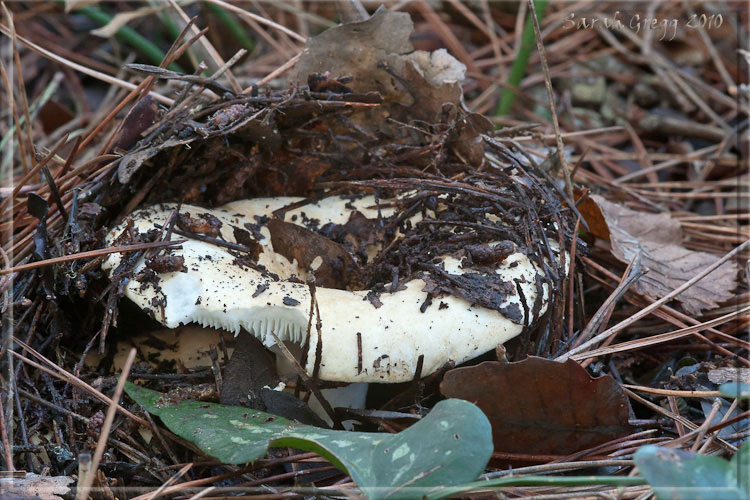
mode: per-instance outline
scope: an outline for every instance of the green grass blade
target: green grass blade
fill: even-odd
[[[134,30],[128,26],[124,26],[117,31],[115,36],[120,41],[129,45],[144,54],[151,63],[160,65],[166,55],[153,43],[139,34]],[[110,22],[112,18],[109,14],[98,8],[93,6],[86,6],[76,10],[93,21],[103,26]],[[179,65],[173,63],[168,66],[171,71],[183,72]]]
[[[518,50],[516,58],[513,63],[507,83],[515,88],[517,88],[525,74],[530,56],[535,46],[535,36],[530,9],[527,17],[527,21],[522,35],[520,48]],[[495,111],[495,116],[502,116],[507,115],[512,107],[516,97],[516,92],[510,88],[503,88],[498,104]],[[534,0],[534,5],[538,16],[538,20],[540,24],[544,18],[547,7],[548,0]]]

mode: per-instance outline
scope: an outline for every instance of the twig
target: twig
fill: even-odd
[[[285,63],[263,78],[255,84],[248,87],[241,92],[244,94],[250,93],[254,89],[265,85],[272,80],[285,72],[296,64],[299,60],[302,54],[301,51]]]
[[[594,460],[544,464],[510,469],[491,472],[481,476],[481,479],[489,479],[513,475],[529,474],[548,473],[594,467],[598,467],[619,466],[624,467],[633,465],[633,460],[610,460],[605,459],[601,460]]]
[[[645,273],[641,266],[641,252],[638,252],[632,259],[623,275],[623,278],[615,289],[600,307],[572,345],[572,347],[577,347],[600,329],[600,327],[605,326],[617,302],[641,276],[642,277]]]
[[[542,42],[542,36],[533,0],[528,0],[528,3],[535,33],[536,43],[539,54],[549,101],[549,104],[555,136],[558,153],[558,157],[564,174],[568,197],[573,201],[574,195],[570,173],[566,158],[559,125],[551,82],[549,68],[543,43]]]
[[[122,253],[171,246],[177,245],[183,243],[188,240],[183,239],[171,241],[144,243],[107,248],[88,251],[53,258],[21,265],[10,268],[0,269],[0,275],[2,275],[39,268],[66,262],[97,257],[114,253]]]
[[[211,486],[197,493],[189,498],[188,500],[197,500],[205,496],[209,493],[213,492],[217,487],[215,486]]]
[[[39,162],[36,166],[25,174],[17,183],[14,187],[11,195],[0,202],[0,213],[4,213],[7,208],[8,204],[11,204],[17,195],[22,186],[41,170],[57,153],[66,144],[68,137],[67,133],[57,144],[53,150],[48,153],[43,160]]]
[[[78,414],[53,403],[45,400],[34,395],[24,390],[19,388],[18,391],[19,395],[22,396],[43,406],[45,406],[63,415],[70,415],[71,417],[84,423],[88,423],[90,419],[82,416]]]
[[[201,44],[213,60],[217,67],[221,67],[226,65],[226,63],[207,37],[203,36],[199,39]],[[201,31],[191,22],[193,22],[175,0],[168,0],[173,9],[174,9],[186,25],[193,24],[190,28],[194,34],[198,34]],[[232,73],[227,67],[226,72],[227,80],[235,93],[240,92],[241,88],[239,83]]]
[[[95,137],[102,128],[108,123],[132,100],[137,96],[143,97],[149,94],[152,88],[156,78],[150,76],[145,79],[120,102],[109,113],[86,138],[82,144],[73,150],[74,153],[81,148]],[[180,57],[197,40],[204,35],[208,30],[207,28],[197,33],[194,37],[183,44],[179,45],[187,34],[187,30],[193,25],[195,19],[191,19],[180,34],[175,40],[162,61],[158,67],[165,68]],[[108,150],[124,123],[124,120],[113,132],[109,140],[104,145],[99,152],[100,155]]]
[[[699,427],[691,421],[683,417],[665,409],[658,405],[657,405],[626,388],[623,388],[624,391],[630,398],[635,400],[656,412],[680,423],[691,430],[695,430]]]
[[[322,394],[316,382],[309,376],[304,368],[275,333],[271,330],[271,334],[284,357],[294,367],[297,374],[303,381],[309,390],[313,392],[324,410],[336,427],[340,427],[341,425],[339,420],[330,404]]]
[[[719,425],[729,422],[729,418],[735,410],[739,403],[739,399],[734,399],[727,410],[721,418]],[[698,450],[698,453],[704,453],[714,440],[718,434],[709,427],[707,430],[707,432],[712,432],[712,434]],[[708,416],[706,419],[709,426],[713,420],[713,418],[709,419]],[[721,400],[718,400],[720,404],[718,405],[721,406]]]
[[[649,114],[640,120],[638,124],[644,132],[662,134],[666,136],[683,136],[701,139],[711,142],[719,142],[729,137],[732,131],[726,131],[718,127],[689,120],[676,118],[654,114]],[[649,172],[653,172],[653,167],[650,166]]]
[[[719,394],[713,402],[711,408],[702,425],[698,429],[698,434],[695,441],[691,447],[690,450],[694,452],[697,450],[706,433],[707,429],[718,413],[722,405],[722,401]]]
[[[678,311],[667,305],[661,305],[658,310],[654,311],[654,315],[680,328],[684,328],[688,325],[698,326],[702,323],[691,316]],[[725,341],[750,350],[750,342],[745,341],[735,336],[729,335],[710,326],[707,331]],[[584,263],[602,273],[610,279],[619,281],[619,277],[587,257],[583,257]],[[639,307],[653,303],[653,299],[643,295],[625,295],[626,300],[632,304]],[[697,335],[698,339],[712,343],[701,335]],[[739,303],[745,303],[746,301],[736,302]],[[724,353],[730,355],[732,353]]]
[[[12,45],[13,59],[15,63],[17,79],[17,89],[23,89],[19,92],[23,111],[23,116],[27,125],[25,128],[26,134],[26,138],[25,142],[28,147],[31,161],[33,166],[34,162],[31,120],[27,101],[26,88],[21,67],[20,59],[18,53],[18,46],[16,42],[17,33],[15,27],[13,16],[7,8],[4,2],[2,8],[6,18],[8,19],[9,26],[12,33]],[[20,156],[25,172],[28,168],[26,162],[26,153],[27,149],[24,145],[23,137],[21,133],[21,122],[13,105],[13,114],[19,141]],[[8,94],[12,93],[11,89]]]
[[[171,486],[179,479],[185,474],[187,473],[189,469],[193,467],[193,463],[188,463],[183,467],[175,474],[173,475],[156,490],[146,496],[146,500],[154,500],[158,497],[162,495],[167,488]]]
[[[650,394],[667,396],[707,398],[710,397],[723,397],[722,393],[718,391],[700,391],[678,390],[673,390],[653,388],[642,386],[626,384],[622,384],[622,387],[634,390],[640,392]]]

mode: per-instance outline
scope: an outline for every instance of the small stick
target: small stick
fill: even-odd
[[[673,390],[653,388],[642,386],[627,384],[620,384],[625,388],[631,389],[642,393],[666,396],[685,397],[707,398],[710,397],[720,397],[725,396],[719,391],[701,391],[679,390]]]
[[[119,103],[108,114],[86,138],[84,143],[78,147],[83,147],[95,137],[103,127],[107,124],[132,100],[138,96],[144,97],[150,94],[156,78],[151,76],[146,78],[135,88]],[[166,67],[180,57],[194,42],[208,31],[208,28],[201,31],[190,40],[184,44],[178,47],[178,44],[182,41],[188,30],[193,24],[194,19],[188,23],[168,51],[159,67]],[[119,124],[99,152],[100,155],[107,151],[124,122]],[[74,147],[73,152],[78,150]]]
[[[570,358],[576,361],[580,361],[614,353],[650,346],[679,339],[685,336],[692,335],[702,330],[706,330],[734,319],[738,318],[740,314],[750,311],[750,306],[747,307],[712,320],[702,323],[670,332],[651,336],[641,339],[632,340],[613,345],[603,347],[572,356]],[[749,347],[740,343],[739,345],[744,348]]]
[[[77,420],[87,424],[90,419],[50,402],[36,396],[22,389],[18,388],[18,394],[23,397],[37,403],[61,414],[68,416],[68,415]]]
[[[570,199],[574,201],[574,195],[570,173],[565,156],[564,147],[560,133],[560,129],[554,101],[549,69],[545,51],[542,41],[542,37],[533,0],[528,0],[531,16],[533,23],[537,47],[540,57],[540,61],[543,69],[544,79],[547,91],[553,126],[555,133],[559,161],[560,161],[565,178],[567,193]]]
[[[209,486],[211,487],[206,488],[192,496],[187,500],[197,500],[205,496],[209,493],[213,492],[218,487],[214,486]]]
[[[226,65],[226,63],[207,37],[200,37],[200,42],[203,47],[211,58],[216,66],[221,67]],[[200,31],[193,23],[194,19],[192,21],[175,0],[168,0],[168,2],[186,24],[186,25],[191,24],[190,28],[195,35]],[[241,87],[236,78],[228,67],[226,68],[226,75],[232,89],[236,94],[240,91]]]
[[[301,42],[306,42],[306,38],[291,30],[273,21],[235,6],[222,0],[206,0],[209,2],[230,11],[234,12],[240,16],[247,19],[251,19],[261,24],[263,24],[276,29]]]
[[[701,325],[702,323],[694,318],[663,304],[654,314],[658,317],[680,328],[684,328],[688,325]],[[741,339],[735,336],[729,335],[708,325],[707,331],[725,341],[750,350],[750,342]],[[620,281],[619,277],[601,266],[587,257],[583,257],[584,262],[592,268],[600,272],[610,279]],[[626,294],[626,299],[633,305],[641,307],[644,303],[647,305],[654,301],[646,296],[637,295],[627,296]],[[732,311],[737,314],[741,314],[745,312],[743,308],[743,310]],[[748,302],[745,300],[736,301],[737,304]],[[699,335],[702,340],[711,342]],[[614,288],[611,284],[606,285]]]
[[[739,399],[734,399],[720,420],[720,424],[727,422],[729,418],[734,412],[738,405]],[[713,433],[708,437],[703,445],[698,449],[698,453],[704,454],[715,438],[718,434],[712,432],[716,432],[711,430],[710,426],[706,431]],[[708,426],[714,420],[707,417],[706,419]],[[719,401],[719,405],[721,405],[721,400],[716,400]]]
[[[186,473],[189,469],[193,467],[193,462],[188,463],[172,476],[156,490],[146,496],[146,500],[153,500],[162,495],[165,490],[172,485]]]
[[[63,203],[60,193],[47,165],[42,170],[44,177],[47,182],[52,195],[56,205],[61,214],[61,217],[66,220],[70,219],[69,218],[67,211]]]
[[[66,144],[69,134],[66,134],[49,153],[45,158],[29,171],[18,181],[10,195],[0,202],[0,213],[4,212],[7,208],[7,205],[13,201],[16,197],[21,188],[26,184],[31,177],[37,174],[51,159],[55,157],[58,151]]]
[[[667,398],[669,406],[672,412],[680,416],[679,408],[676,401],[676,397],[673,395],[668,395]],[[677,432],[680,437],[684,436],[686,434],[685,429],[681,422],[677,421],[676,420],[675,425]]]
[[[260,87],[265,85],[272,80],[285,72],[296,64],[300,58],[303,52],[299,52],[285,63],[256,83],[248,87],[242,91],[242,94],[247,94],[252,92],[254,88]]]
[[[640,279],[645,273],[641,266],[641,252],[638,252],[631,261],[623,274],[619,284],[615,289],[600,307],[580,334],[573,343],[571,347],[576,347],[585,341],[601,327],[606,326],[613,309],[617,302],[639,278]]]
[[[112,85],[130,90],[136,89],[137,85],[131,83],[108,75],[99,71],[93,70],[85,66],[78,64],[49,51],[21,36],[17,35],[17,39],[30,50],[56,62],[104,82]],[[149,92],[154,99],[164,105],[169,106],[173,105],[173,100],[155,92]],[[9,30],[5,27],[0,25],[0,32],[10,37]]]
[[[708,427],[709,427],[721,408],[722,404],[722,400],[718,397],[713,401],[711,409],[709,413],[706,417],[704,423],[699,427],[699,431],[694,443],[689,450],[694,452],[697,450],[705,436]]]
[[[34,269],[76,260],[102,256],[114,253],[122,253],[163,247],[177,245],[183,243],[188,240],[182,240],[166,241],[147,243],[142,243],[81,252],[74,254],[38,261],[0,270],[0,276],[2,275]]]

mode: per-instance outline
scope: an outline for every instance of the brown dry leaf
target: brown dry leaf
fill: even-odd
[[[628,399],[617,382],[610,375],[593,378],[576,362],[569,360],[563,363],[536,357],[529,357],[523,361],[511,363],[484,362],[476,366],[457,368],[447,372],[439,388],[444,396],[471,401],[481,408],[491,422],[496,450],[511,453],[553,454],[566,455],[592,447],[630,433]]]
[[[403,100],[403,104],[410,104],[401,87],[387,72],[376,69],[381,60],[400,72],[404,63],[397,62],[414,49],[407,40],[414,26],[409,15],[405,13],[384,11],[379,10],[366,21],[344,24],[330,29],[308,40],[306,49],[296,66],[297,70],[296,83],[303,85],[307,82],[310,73],[324,73],[329,70],[334,79],[350,75],[354,79],[346,84],[355,92],[365,92],[376,90],[388,100]]]
[[[483,162],[485,153],[484,148],[484,140],[482,134],[487,134],[495,128],[492,122],[485,117],[476,113],[471,113],[457,121],[449,140],[454,149],[455,153],[471,165],[478,168]]]
[[[196,137],[191,137],[186,139],[176,138],[171,138],[161,143],[145,146],[140,149],[136,149],[123,156],[119,162],[118,167],[118,179],[121,184],[127,184],[133,175],[145,161],[153,157],[161,151],[174,147],[187,144],[194,141]]]
[[[681,246],[682,234],[680,224],[666,213],[656,214],[635,211],[608,201],[600,196],[596,195],[591,198],[596,202],[601,210],[609,229],[613,255],[623,262],[630,263],[638,251],[642,252],[642,264],[650,271],[635,283],[634,288],[637,292],[655,299],[661,298],[693,277],[702,270],[717,261],[719,257],[707,253],[694,251]],[[728,261],[703,279],[676,297],[686,312],[697,316],[703,311],[713,309],[721,302],[732,298],[735,287],[738,268],[734,262]]]
[[[243,331],[235,339],[234,343],[235,347],[230,359],[223,371],[223,383],[220,390],[220,404],[243,406],[264,411],[267,409],[263,404],[260,395],[264,387],[275,388],[280,380],[277,373],[274,359],[271,354],[257,338]]]
[[[306,49],[296,66],[295,84],[306,85],[309,74],[330,72],[335,79],[351,75],[354,79],[346,85],[355,92],[367,92],[376,91],[385,98],[377,124],[394,112],[391,105],[398,104],[409,108],[408,118],[432,121],[442,112],[445,105],[459,106],[461,94],[460,82],[464,77],[465,66],[443,50],[433,52],[415,51],[408,39],[414,27],[409,14],[380,8],[366,21],[343,24],[330,29],[308,40]]]
[[[158,104],[150,95],[146,95],[133,106],[124,118],[121,126],[116,135],[113,145],[112,150],[121,149],[128,152],[139,140],[142,132],[146,131],[155,121],[159,112]]]
[[[584,195],[584,190],[578,188],[574,188],[574,194],[578,210],[586,222],[591,233],[598,238],[605,240],[610,240],[610,233],[603,215],[600,208],[591,196],[586,196],[583,200],[579,202],[580,198]]]
[[[331,288],[348,288],[360,282],[361,271],[356,261],[341,245],[308,229],[272,218],[267,225],[269,231],[274,251],[284,256],[291,261],[296,258],[299,266],[305,269],[312,269],[316,279],[316,285]]]
[[[67,123],[75,117],[74,112],[65,105],[53,99],[47,102],[39,111],[38,117],[45,133],[50,134],[57,129]]]

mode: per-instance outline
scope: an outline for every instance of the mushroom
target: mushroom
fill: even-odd
[[[126,296],[163,325],[172,328],[191,323],[238,333],[243,329],[259,338],[266,347],[272,348],[278,340],[308,347],[302,357],[307,373],[325,381],[350,382],[403,382],[413,380],[421,362],[421,376],[433,373],[450,362],[460,364],[493,349],[519,334],[547,309],[551,293],[547,282],[540,283],[540,269],[523,253],[515,249],[488,271],[488,266],[467,265],[453,255],[442,255],[431,261],[442,273],[455,278],[470,272],[512,284],[500,307],[491,309],[450,294],[428,294],[428,282],[419,275],[391,290],[386,286],[376,305],[368,298],[369,290],[345,290],[305,284],[309,271],[275,252],[267,222],[275,214],[304,227],[322,226],[328,223],[345,224],[355,210],[369,219],[386,218],[396,213],[392,203],[377,202],[372,195],[355,199],[331,195],[316,202],[301,205],[302,197],[260,198],[234,202],[212,210],[184,204],[178,210],[183,220],[198,221],[197,226],[210,226],[215,241],[204,241],[183,232],[179,233],[189,239],[167,254],[181,257],[182,269],[142,276],[147,264],[142,256],[135,266],[135,274],[142,278],[129,280],[124,289]],[[178,207],[174,204],[162,204],[134,212],[107,235],[110,243],[127,230],[145,233],[155,229],[162,230]],[[112,274],[123,258],[115,253],[103,265]],[[381,249],[374,243],[367,252],[374,255]],[[512,317],[499,311],[525,311]],[[423,215],[417,213],[411,221],[417,223]],[[540,307],[533,307],[541,290]],[[486,248],[498,246],[501,242],[491,242]],[[228,242],[230,248],[216,243]]]

